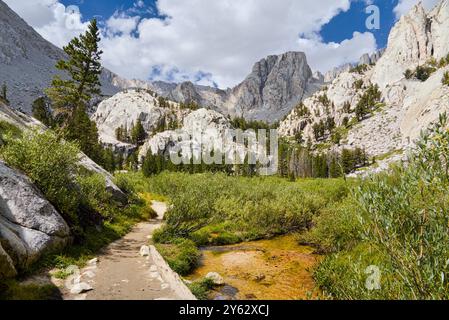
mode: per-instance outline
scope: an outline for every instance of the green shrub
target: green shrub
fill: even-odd
[[[249,240],[271,237],[277,235],[305,229],[309,227],[314,216],[318,214],[329,202],[338,201],[347,194],[347,186],[343,180],[303,180],[293,183],[281,178],[269,177],[246,178],[242,177],[230,177],[224,174],[201,174],[193,175],[178,173],[164,173],[150,178],[148,186],[151,193],[164,194],[170,201],[170,208],[166,215],[166,226],[155,234],[155,241],[165,243],[174,238],[184,238],[193,239],[198,245],[209,244],[226,244]]]
[[[442,81],[443,85],[449,86],[449,72],[445,72],[443,76],[443,77]]]
[[[0,282],[0,300],[24,301],[37,300],[62,300],[59,289],[53,285],[44,285],[30,284],[26,285],[20,284],[14,280],[9,280]]]
[[[321,214],[314,217],[313,222],[314,227],[308,232],[299,236],[300,242],[312,244],[318,247],[321,252],[325,253],[338,252],[342,250],[350,249],[362,240],[362,226],[357,215],[358,209],[357,205],[352,197],[348,197],[340,203],[328,207],[321,212]]]
[[[113,217],[116,212],[117,206],[114,202],[111,193],[107,191],[105,187],[106,183],[105,179],[102,175],[98,174],[94,174],[86,173],[86,174],[77,176],[76,181],[79,188],[81,205],[86,208],[89,208],[101,214],[102,218],[109,220],[113,218]]]
[[[349,221],[360,220],[360,227],[355,229],[354,240],[359,239],[358,246],[346,240],[336,246],[330,245],[332,249],[341,251],[328,257],[317,269],[316,276],[318,284],[334,297],[340,299],[449,299],[448,277],[449,273],[448,257],[449,253],[449,211],[447,204],[449,200],[449,132],[446,128],[447,118],[444,114],[438,123],[434,125],[428,133],[423,134],[414,153],[410,155],[409,165],[398,166],[392,173],[378,175],[362,182],[352,197],[356,204],[356,209],[350,210],[357,216]],[[329,227],[328,219],[323,216],[322,226],[311,236],[326,244],[339,237],[346,228]],[[382,273],[381,291],[368,292],[363,283],[367,276],[364,271],[371,265],[377,266]],[[357,225],[353,222],[347,222],[344,217],[346,212],[334,215],[337,225],[346,224]],[[350,232],[345,231],[343,239],[349,239]],[[326,229],[332,236],[321,236]],[[343,217],[343,221],[338,222],[338,216]]]
[[[3,140],[9,140],[14,138],[18,138],[22,135],[22,131],[17,127],[5,121],[0,121],[0,145]]]
[[[228,230],[233,230],[233,227],[231,223],[221,223],[223,224],[214,225],[205,227],[191,234],[190,237],[198,246],[204,246],[211,245],[215,246],[235,244],[242,241],[242,237],[235,233]]]
[[[194,242],[190,240],[184,239],[174,239],[171,244],[157,244],[157,248],[160,253],[164,258],[172,269],[176,272],[182,276],[188,275],[197,265],[201,255]]]
[[[436,68],[431,66],[418,66],[416,69],[414,74],[416,78],[417,79],[423,82],[425,82],[436,70]]]
[[[404,72],[404,74],[405,78],[409,80],[410,78],[411,80],[414,75],[414,72],[412,70],[408,69]]]
[[[362,75],[368,70],[369,66],[366,64],[363,64],[359,65],[355,67],[350,70],[351,73],[357,73]]]
[[[79,150],[75,144],[60,140],[56,135],[49,131],[42,132],[34,131],[28,131],[24,133],[22,138],[16,139],[12,138],[7,140],[7,144],[1,149],[1,155],[7,164],[23,171],[44,193],[49,201],[54,204],[67,221],[72,225],[77,225],[78,221],[77,212],[79,198],[79,194],[73,178],[77,172],[77,166]]]
[[[195,296],[198,300],[208,300],[208,295],[210,291],[214,288],[214,284],[212,279],[204,278],[204,279],[188,284],[188,286],[190,290]]]

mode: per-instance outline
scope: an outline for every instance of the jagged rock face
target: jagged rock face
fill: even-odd
[[[438,60],[446,56],[449,52],[449,2],[445,0],[439,3],[436,8],[429,13],[426,12],[421,3],[417,5],[406,15],[402,17],[392,30],[389,37],[388,45],[384,54],[377,64],[373,72],[372,78],[372,82],[377,83],[382,89],[404,78],[404,72],[408,69],[412,70],[418,66],[426,63],[430,58],[434,58]]]
[[[349,101],[353,110],[364,90],[354,90],[355,80],[362,81],[363,85],[374,84],[379,85],[382,95],[382,100],[385,106],[379,111],[352,127],[347,136],[337,148],[349,148],[360,147],[366,149],[367,153],[373,156],[381,155],[399,150],[405,150],[412,147],[422,130],[426,130],[431,123],[437,120],[440,114],[449,110],[449,87],[442,84],[443,73],[449,71],[449,67],[439,69],[425,82],[413,79],[406,79],[404,73],[406,69],[412,69],[427,62],[432,57],[438,60],[449,55],[449,48],[448,33],[441,30],[449,30],[449,0],[443,0],[431,12],[426,13],[421,4],[416,6],[396,24],[390,35],[388,46],[385,51],[375,65],[362,74],[346,72],[340,73],[330,86],[323,92],[318,92],[315,96],[325,93],[335,106],[335,110],[331,110],[329,115],[333,117],[337,125],[341,124],[342,117],[353,117],[355,114],[345,114],[342,108],[342,101]],[[309,138],[312,134],[312,125],[325,118],[316,117],[314,110],[321,114],[326,111],[313,97],[303,102],[312,112],[312,116],[298,116],[294,110],[280,126],[280,135],[291,136],[298,132],[302,132],[305,139]],[[368,57],[364,56],[360,62],[368,62]],[[317,142],[311,137],[311,142]]]
[[[195,102],[201,106],[210,108],[226,115],[237,116],[243,116],[247,119],[253,119],[274,122],[279,120],[289,112],[298,102],[312,94],[322,86],[324,78],[320,73],[313,74],[307,62],[305,54],[301,52],[290,52],[277,56],[270,56],[256,63],[253,68],[251,73],[243,82],[232,89],[225,90],[204,86],[195,85],[190,82],[185,82],[178,85],[162,82],[155,82],[147,83],[136,81],[129,81],[117,78],[114,83],[123,88],[139,87],[151,89],[160,95],[177,102]]]
[[[364,65],[372,65],[377,63],[377,62],[382,56],[385,51],[385,49],[381,49],[372,54],[367,54],[369,53],[364,54],[359,60],[358,64],[352,64],[350,63],[344,64],[333,69],[327,72],[324,76],[324,82],[327,83],[331,83],[342,73],[350,71],[352,69],[357,66]]]
[[[8,261],[12,261],[15,269],[21,269],[25,268],[38,259],[43,254],[51,250],[56,250],[68,244],[71,240],[69,227],[52,205],[46,200],[42,194],[30,181],[26,176],[0,162],[0,232],[1,244],[7,256],[0,252],[0,260]],[[0,271],[0,274],[12,275],[10,271],[4,272]]]
[[[242,83],[233,89],[225,104],[229,113],[244,117],[248,119],[264,120],[270,122],[274,122],[278,120],[288,113],[297,103],[310,94],[312,90],[311,85],[313,75],[306,58],[305,54],[301,52],[289,52],[279,56],[270,56],[256,63],[251,73]]]
[[[298,132],[302,132],[303,138],[313,141],[313,135],[312,124],[320,122],[321,120],[325,121],[329,117],[334,118],[337,125],[341,125],[344,117],[349,115],[341,111],[345,101],[355,105],[359,99],[359,90],[354,87],[354,83],[363,77],[357,73],[343,72],[324,90],[318,92],[303,101],[303,105],[308,109],[310,115],[304,116],[298,116],[297,110],[293,110],[280,125],[278,131],[283,136],[293,136]],[[328,97],[332,104],[327,107],[318,101],[320,97],[324,95]]]
[[[344,72],[348,72],[350,70],[354,67],[352,64],[344,64],[344,65],[334,68],[326,73],[324,76],[324,82],[327,83],[332,83],[340,74]]]
[[[14,108],[19,109],[27,113],[31,113],[32,107],[32,102],[37,98],[43,95],[43,90],[49,86],[54,75],[58,74],[55,65],[57,61],[66,57],[64,52],[44,39],[2,1],[0,1],[0,84],[6,83],[8,90],[8,99]],[[102,89],[102,93],[106,95],[111,95],[118,92],[118,88],[112,85],[110,81],[113,77],[112,73],[105,69],[101,77]]]
[[[369,65],[376,64],[377,62],[382,56],[385,51],[384,49],[381,49],[372,54],[371,55],[367,53],[362,56],[359,61],[358,65]]]
[[[196,90],[195,86],[190,82],[182,82],[184,83],[179,84],[171,93],[169,97],[171,100],[176,101],[181,101],[187,103],[198,103],[200,104],[204,101],[202,101],[202,97],[200,95]]]
[[[399,120],[400,129],[404,139],[404,143],[416,140],[420,135],[421,131],[427,128],[430,124],[438,119],[439,115],[445,112],[449,114],[449,86],[441,84],[441,80],[445,72],[449,72],[449,66],[435,72],[426,82],[422,83],[418,81],[411,81],[406,84],[407,89],[403,101],[403,115]]]
[[[177,103],[170,102],[171,108],[160,108],[157,96],[153,93],[145,90],[135,89],[137,90],[126,90],[117,94],[110,98],[101,102],[98,107],[92,118],[96,123],[98,128],[100,139],[104,144],[111,145],[117,148],[128,147],[133,149],[134,146],[121,142],[116,139],[116,129],[122,127],[129,130],[140,120],[146,132],[150,135],[164,122],[175,121],[181,124],[183,117],[190,111],[186,110],[180,110]]]

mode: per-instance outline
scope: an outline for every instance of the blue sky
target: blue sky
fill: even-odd
[[[366,32],[365,21],[367,17],[365,10],[367,6],[365,1],[361,0],[351,3],[350,9],[346,12],[342,12],[331,20],[328,24],[324,25],[320,33],[325,42],[335,42],[339,43],[344,40],[352,38],[353,31]],[[135,0],[111,0],[107,1],[89,0],[61,0],[66,5],[78,5],[83,13],[83,18],[88,20],[96,16],[99,20],[108,18],[117,11],[126,11],[135,7]],[[374,0],[372,4],[378,5],[381,10],[381,26],[380,30],[370,30],[374,35],[379,48],[385,47],[387,43],[389,33],[396,19],[393,9],[398,5],[398,0]],[[138,13],[143,17],[157,17],[157,11],[156,0],[144,0],[146,10],[142,10]]]
[[[87,0],[3,0],[14,10],[49,41],[60,47],[66,45],[68,41],[86,30],[89,20],[95,17],[99,20],[102,33],[103,65],[123,77],[145,80],[159,80],[179,82],[189,80],[197,84],[214,85],[224,88],[235,86],[249,74],[255,62],[269,55],[280,54],[290,51],[302,51],[306,53],[308,62],[312,69],[323,73],[342,64],[358,61],[361,56],[386,46],[389,33],[399,16],[406,12],[420,0],[156,0]],[[368,31],[365,22],[369,15],[365,11],[369,5],[376,5],[380,12],[380,29]],[[74,14],[67,7],[76,4],[81,12]],[[439,0],[423,0],[428,9]]]

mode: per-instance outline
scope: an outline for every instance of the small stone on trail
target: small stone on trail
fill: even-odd
[[[140,250],[140,254],[142,257],[149,256],[150,254],[150,250],[148,246],[142,246]]]
[[[158,272],[158,269],[156,265],[152,265],[150,269],[150,272]]]
[[[94,290],[93,289],[89,284],[85,283],[80,283],[75,285],[74,285],[71,290],[71,294],[79,294],[84,293],[90,291]]]
[[[98,262],[98,258],[93,258],[95,259],[90,259],[92,260],[88,261],[88,265],[93,266],[97,264]]]

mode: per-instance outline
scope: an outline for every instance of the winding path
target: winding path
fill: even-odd
[[[191,300],[195,299],[180,278],[168,266],[153,246],[143,247],[143,257],[141,251],[142,247],[147,245],[155,230],[161,227],[164,215],[167,210],[167,204],[159,202],[153,202],[152,206],[158,215],[158,219],[136,225],[130,233],[123,238],[109,245],[98,258],[90,262],[88,266],[81,271],[80,276],[67,280],[73,282],[67,286],[72,287],[77,284],[87,285],[93,290],[75,294],[69,290],[64,291],[64,299],[73,300]]]

